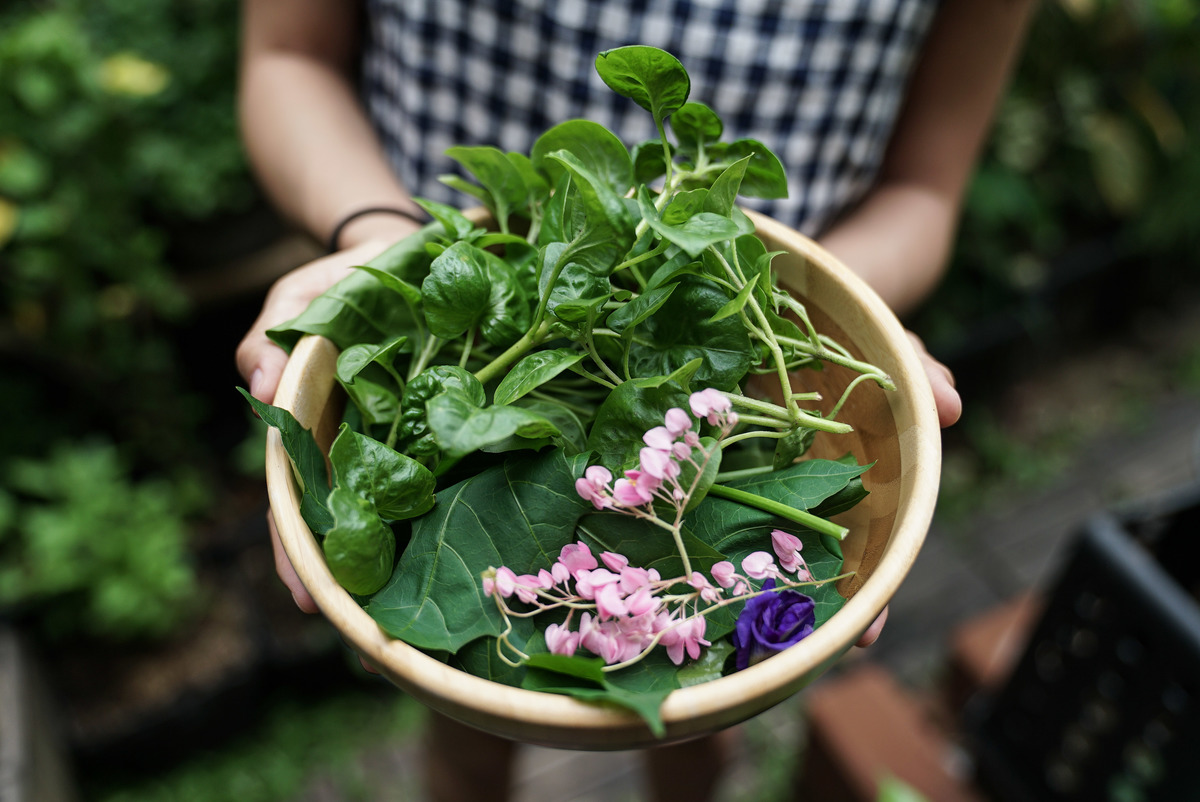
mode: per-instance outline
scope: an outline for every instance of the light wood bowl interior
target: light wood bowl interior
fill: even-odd
[[[511,739],[563,748],[608,750],[627,749],[689,739],[733,725],[766,710],[800,690],[840,658],[885,608],[917,556],[933,516],[940,473],[941,441],[934,401],[920,362],[904,330],[886,305],[856,276],[810,240],[767,218],[752,215],[769,250],[785,250],[774,262],[780,279],[805,305],[817,329],[841,342],[857,357],[879,366],[891,376],[899,389],[889,393],[868,382],[858,386],[838,417],[856,427],[852,434],[818,436],[812,455],[837,458],[850,451],[862,462],[876,463],[862,478],[870,496],[838,520],[852,530],[843,545],[847,568],[858,574],[838,588],[849,600],[839,612],[801,643],[746,670],[670,694],[661,710],[668,734],[660,741],[632,714],[555,695],[504,686],[453,669],[406,644],[387,636],[329,573],[319,545],[299,514],[299,492],[277,430],[268,433],[266,472],[271,506],[285,552],[323,613],[351,645],[400,688],[433,709],[474,727]],[[328,340],[310,335],[296,345],[274,402],[289,410],[327,446],[336,428],[343,400],[334,379],[337,350]],[[831,405],[854,375],[845,369],[827,367],[825,371],[802,371],[795,379],[797,389],[818,390]]]

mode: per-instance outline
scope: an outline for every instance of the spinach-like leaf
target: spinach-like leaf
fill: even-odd
[[[601,52],[597,57],[595,67],[603,81],[618,94],[631,99],[651,113],[657,124],[662,122],[685,103],[690,92],[690,77],[678,59],[663,50],[645,46],[625,46]]]
[[[702,146],[719,140],[723,132],[723,124],[719,116],[707,105],[697,102],[687,102],[671,115],[670,126],[681,146],[694,153]]]
[[[787,179],[781,163],[772,151],[759,141],[748,139],[742,139],[729,143],[714,143],[709,149],[710,158],[731,164],[744,158],[750,157],[740,188],[741,194],[750,197],[769,199],[786,198],[788,194]]]
[[[358,343],[383,341],[395,335],[405,334],[415,337],[419,335],[420,323],[409,304],[396,304],[393,293],[381,292],[379,280],[369,272],[359,270],[349,275],[312,301],[299,316],[267,332],[270,338],[289,351],[304,333],[326,336],[342,349]],[[410,283],[421,280],[428,271],[431,260],[425,246],[444,234],[441,225],[433,223],[401,240],[382,254],[368,262],[368,266],[392,275]]]
[[[414,520],[412,537],[387,585],[374,595],[365,609],[388,633],[420,648],[454,651],[480,636],[500,634],[503,625],[493,602],[482,595],[481,574],[489,567],[508,566],[518,573],[534,573],[551,565],[565,544],[572,542],[578,518],[593,507],[576,494],[573,483],[587,465],[586,455],[569,459],[556,449],[543,454],[511,458],[439,493],[436,506],[427,514]]]
[[[615,472],[635,460],[642,445],[642,435],[651,428],[662,424],[667,410],[673,407],[687,408],[687,394],[677,385],[669,384],[653,387],[640,387],[634,382],[624,382],[613,389],[598,409],[588,437],[588,448],[598,453],[600,463]]]
[[[237,388],[264,422],[280,431],[282,443],[292,463],[302,494],[300,511],[309,528],[316,534],[324,534],[334,522],[327,505],[330,483],[324,455],[310,430],[303,428],[288,410],[261,402],[241,387]]]
[[[330,449],[330,459],[336,486],[352,491],[370,501],[380,517],[388,521],[403,520],[424,514],[433,507],[436,478],[424,465],[374,439],[353,431],[343,424]]]
[[[569,152],[594,174],[622,195],[633,183],[633,164],[628,150],[618,137],[602,125],[588,120],[570,120],[552,127],[536,140],[531,151],[531,159],[535,167],[546,172],[554,179],[562,173],[564,168],[555,160],[547,158],[549,154],[560,150]]]
[[[504,226],[510,215],[524,208],[529,199],[529,192],[521,171],[505,153],[492,146],[457,146],[446,149],[445,154],[458,162],[475,177],[486,192],[481,198],[497,220]]]
[[[507,346],[521,336],[528,326],[530,313],[526,294],[512,266],[496,255],[468,243],[459,242],[452,245],[434,260],[422,285],[427,322],[432,333],[440,337],[450,339],[459,337],[477,324],[486,341],[498,345]]]
[[[633,244],[635,227],[634,220],[622,196],[589,167],[568,151],[560,150],[547,154],[545,158],[559,162],[571,176],[563,197],[561,217],[562,237],[569,244],[558,259],[577,263],[598,275],[607,276]]]
[[[685,278],[663,306],[639,326],[629,348],[629,367],[632,375],[642,377],[669,374],[698,357],[703,360],[693,379],[698,386],[729,390],[736,386],[756,360],[756,352],[745,327],[737,317],[711,320],[730,299],[720,288],[707,281]]]
[[[532,410],[523,407],[494,405],[480,408],[466,394],[454,389],[434,397],[426,402],[427,422],[440,448],[450,457],[460,457],[515,435],[532,440],[551,437],[560,433],[553,423]]]
[[[381,518],[373,503],[347,488],[337,487],[329,494],[329,504],[335,523],[325,536],[322,547],[327,564],[335,579],[351,593],[362,595],[374,593],[386,583],[392,571],[396,545],[394,534]]]
[[[494,403],[498,405],[507,405],[529,393],[571,367],[579,363],[586,356],[583,352],[570,348],[535,351],[525,356],[501,380],[494,393]]]

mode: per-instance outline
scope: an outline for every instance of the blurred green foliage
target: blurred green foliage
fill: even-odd
[[[1200,204],[1200,150],[1194,137],[1200,129],[1200,8],[1199,0],[1052,0],[1039,5],[1017,70],[968,195],[952,265],[944,283],[913,324],[935,348],[970,335],[972,326],[1000,309],[1031,315],[1030,298],[1057,291],[1110,259],[1138,263],[1142,282],[1156,269],[1171,279],[1188,268],[1195,272],[1200,252],[1200,229],[1194,219]],[[1093,251],[1078,248],[1085,243],[1100,243]],[[1035,327],[1050,320],[1025,320]],[[1074,250],[1079,258],[1063,259]]]
[[[195,610],[196,586],[188,550],[187,531],[198,510],[193,498],[200,466],[216,461],[197,423],[204,401],[185,388],[185,372],[170,336],[190,310],[168,255],[173,231],[181,226],[245,210],[256,198],[238,142],[234,110],[238,0],[18,0],[0,6],[0,332],[0,413],[5,419],[0,485],[6,517],[0,524],[0,608],[15,608],[49,638],[78,633],[119,639],[165,635]],[[184,481],[172,467],[182,465],[197,469]]]
[[[118,641],[167,635],[199,607],[198,587],[187,550],[187,534],[183,516],[203,503],[206,495],[186,479],[172,482],[162,478],[135,480],[111,444],[95,442],[69,447],[63,445],[43,460],[13,459],[0,479],[0,604],[32,619],[41,634],[56,640],[72,636],[88,636]]]
[[[145,355],[135,318],[146,313],[172,318],[184,311],[185,302],[164,259],[170,224],[243,209],[254,197],[237,137],[234,110],[237,3],[233,0],[61,0],[51,3],[9,3],[0,17],[0,175],[0,252],[6,337],[75,349],[102,360],[110,370],[131,371]]]

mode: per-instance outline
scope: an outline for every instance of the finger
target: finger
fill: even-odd
[[[949,427],[958,421],[962,413],[962,400],[957,390],[954,375],[948,367],[930,355],[921,338],[912,332],[907,332],[916,350],[929,381],[939,419],[939,425],[943,428]]]
[[[888,609],[886,606],[856,643],[856,646],[865,648],[875,643],[884,628],[888,615]]]
[[[277,575],[290,592],[298,608],[305,613],[312,614],[319,612],[319,607],[298,576],[284,549],[271,513],[269,511],[267,517]]]

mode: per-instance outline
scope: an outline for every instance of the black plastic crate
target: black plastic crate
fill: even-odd
[[[1122,515],[1098,514],[1081,527],[1074,550],[1046,599],[1045,611],[1007,685],[978,707],[967,722],[981,785],[1004,802],[1200,802],[1200,486]]]

